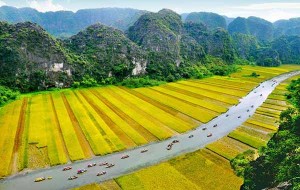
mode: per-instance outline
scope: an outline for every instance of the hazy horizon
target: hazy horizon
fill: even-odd
[[[215,0],[210,2],[199,0],[200,1],[188,0],[183,1],[177,0],[165,0],[164,2],[160,2],[157,0],[148,1],[136,0],[84,0],[86,1],[78,0],[19,0],[0,0],[0,6],[6,5],[7,6],[11,6],[19,8],[28,7],[35,9],[41,12],[56,11],[62,10],[75,12],[80,9],[110,8],[131,8],[156,12],[164,8],[170,9],[180,14],[194,12],[212,12],[234,18],[239,16],[242,17],[256,16],[272,22],[282,19],[287,19],[296,17],[300,17],[300,4],[299,0],[291,0],[287,1],[279,0],[271,0],[273,1],[265,0],[261,1],[257,0],[248,1],[248,2],[241,0],[225,0],[227,1]]]

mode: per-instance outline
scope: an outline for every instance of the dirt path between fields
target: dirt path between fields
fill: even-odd
[[[18,157],[19,155],[19,149],[22,143],[22,139],[24,130],[26,115],[27,106],[28,100],[27,98],[24,98],[22,104],[22,106],[20,112],[17,129],[15,136],[15,141],[13,149],[13,155],[12,153],[11,163],[10,167],[13,174],[18,172],[18,162],[20,158]]]

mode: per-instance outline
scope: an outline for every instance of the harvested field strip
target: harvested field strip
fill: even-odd
[[[126,128],[122,128],[118,126],[115,122],[116,119],[120,119],[118,115],[117,115],[108,107],[94,94],[94,95],[85,96],[87,101],[89,102],[89,103],[97,113],[115,134],[124,144],[127,148],[133,147],[136,146],[135,142],[130,138],[126,132]],[[105,125],[102,126],[105,127]]]
[[[155,119],[156,119],[169,128],[170,128],[178,132],[185,132],[190,129],[194,127],[194,126],[184,121],[179,119],[168,113],[140,99],[135,96],[132,95],[121,89],[117,88],[110,88],[113,92],[114,93],[119,95],[117,96],[125,100],[126,103],[127,101],[129,106],[135,106],[141,110],[148,114]]]
[[[233,159],[235,156],[249,149],[251,149],[251,147],[233,139],[226,137],[224,137],[219,140],[206,146],[208,149],[229,160]]]
[[[262,112],[274,115],[279,116],[281,112],[281,111],[271,109],[259,107],[257,110],[258,112]]]
[[[250,71],[256,71],[260,73],[264,73],[265,75],[269,74],[267,75],[279,75],[285,72],[286,72],[288,71],[284,69],[282,70],[283,69],[277,70],[279,69],[270,68],[266,70],[262,70],[261,67],[244,67],[243,70]]]
[[[233,171],[229,168],[222,166],[225,165],[230,166],[229,162],[221,157],[211,152],[201,150],[196,152],[192,153],[172,159],[169,163],[179,172],[188,179],[202,189],[220,189],[227,190],[238,189],[242,183],[242,179],[234,175]],[[176,187],[177,183],[171,187]],[[214,157],[209,158],[210,155]],[[215,176],[218,175],[218,177]],[[226,181],[226,183],[223,182]]]
[[[193,93],[201,96],[219,101],[224,102],[231,105],[233,104],[237,104],[239,98],[234,96],[227,95],[214,92],[211,92],[206,90],[191,86],[178,83],[171,83],[167,85],[170,86],[174,88],[187,91],[187,93]]]
[[[241,142],[257,149],[262,146],[265,146],[267,143],[268,142],[262,139],[258,138],[257,138],[242,131],[237,129],[230,133],[228,136]]]
[[[60,135],[60,132],[58,128],[59,127],[56,121],[55,115],[53,111],[51,97],[50,99],[50,95],[43,94],[43,99],[42,106],[44,110],[43,113],[45,115],[44,119],[46,127],[48,134],[47,146],[48,154],[50,162],[51,165],[55,165],[62,164],[67,162],[67,158],[66,154],[63,140]]]
[[[181,112],[178,111],[173,108],[167,106],[163,104],[158,101],[152,99],[148,97],[143,95],[140,93],[136,91],[132,90],[122,87],[119,87],[123,90],[132,95],[137,97],[160,109],[163,110],[168,113],[186,122],[195,127],[201,125],[202,123],[186,115]]]
[[[90,91],[93,93],[96,93],[96,96],[100,98],[103,103],[112,110],[121,118],[126,122],[135,130],[149,142],[157,140],[157,138],[151,133],[147,130],[141,125],[129,116],[126,114],[121,110],[114,104],[109,101],[104,97],[100,94],[97,94],[97,92]]]
[[[287,108],[288,106],[285,101],[278,100],[274,100],[268,99],[265,101],[265,103],[273,105],[275,105]]]
[[[225,89],[220,87],[215,87],[214,85],[214,87],[209,85],[197,83],[198,82],[184,81],[180,81],[177,83],[182,84],[183,84],[199,88],[210,91],[215,92],[222,93],[238,97],[240,97],[244,96],[248,93],[244,92],[243,92],[236,90]]]
[[[270,94],[268,98],[271,99],[285,101],[286,100],[285,96],[281,95],[271,94],[271,96]]]
[[[273,74],[273,71],[263,71],[260,69],[248,69],[247,68],[243,69],[243,70],[251,72],[257,72],[257,74],[261,75],[260,77],[268,78],[273,76],[281,74],[281,71],[280,73],[276,72],[278,73],[274,72]]]
[[[270,135],[264,131],[255,129],[256,128],[248,127],[243,125],[241,126],[234,131],[239,131],[247,134],[253,137],[258,138],[264,141],[268,141],[270,139]]]
[[[101,190],[122,190],[120,186],[113,180],[108,180],[110,181],[105,181],[105,182],[100,184],[99,186],[101,187]]]
[[[277,118],[275,119],[279,118],[279,115],[270,113],[267,113],[263,111],[258,111],[258,110],[254,113],[261,115],[270,117]]]
[[[286,93],[287,93],[286,89],[284,90],[275,89],[277,90],[273,91],[272,95],[273,93],[273,95],[284,96],[284,98]]]
[[[70,109],[70,114],[67,109],[68,109],[68,107],[64,105],[69,103],[65,103],[63,98],[60,93],[52,93],[52,99],[54,104],[55,110],[57,114],[57,118],[59,122],[62,134],[68,153],[69,157],[71,161],[80,160],[85,158],[85,155],[83,150],[86,149],[84,141],[80,141],[81,133],[79,130],[78,132],[75,126],[77,125],[77,124],[75,120],[72,122],[73,117],[75,117],[71,111]],[[90,156],[88,151],[86,156]]]
[[[135,106],[130,104],[120,96],[112,92],[106,92],[102,89],[98,91],[98,94],[100,94],[108,100],[113,104],[115,105],[126,114],[130,117],[135,119],[136,123],[137,122],[146,129],[159,139],[165,139],[170,137],[174,135],[176,133],[170,129],[166,126],[154,118],[150,115],[141,110]]]
[[[264,123],[268,124],[273,125],[277,123],[278,119],[271,117],[266,116],[258,114],[255,113],[251,118],[251,119]]]
[[[49,162],[47,147],[38,148],[35,144],[29,144],[28,153],[28,168],[35,169],[39,169],[45,167],[50,167]]]
[[[4,114],[0,119],[0,129],[2,134],[6,134],[1,138],[0,139],[0,148],[1,146],[0,153],[1,162],[0,167],[0,176],[6,176],[11,173],[11,164],[14,146],[15,141],[11,139],[15,138],[17,131],[18,124],[20,113],[22,106],[22,101],[19,100],[5,106],[5,109],[6,113],[1,110],[0,111],[1,112]]]
[[[76,117],[72,109],[71,108],[69,103],[64,93],[62,93],[62,98],[66,108],[69,116],[71,120],[73,126],[76,133],[76,135],[81,146],[81,148],[84,154],[85,158],[89,158],[93,156],[93,153],[91,148],[84,134]]]
[[[93,151],[95,155],[101,155],[106,154],[111,151],[110,150],[109,146],[108,146],[91,119],[89,116],[89,112],[88,111],[85,107],[83,100],[82,102],[82,97],[78,97],[80,96],[74,91],[71,93],[64,93],[70,105],[71,109],[72,109],[83,132]]]
[[[164,85],[163,88],[180,93],[181,94],[189,96],[197,99],[198,100],[204,101],[208,103],[215,104],[216,104],[223,107],[224,108],[230,107],[232,105],[228,103],[226,103],[225,102],[215,99],[209,98],[200,94],[199,92],[199,94],[189,91],[186,90],[182,88],[181,90],[180,88],[169,85]]]
[[[252,130],[254,130],[264,135],[267,135],[272,134],[276,131],[269,129],[265,128],[260,126],[245,122],[246,123],[243,123],[242,127],[248,128]]]
[[[207,78],[208,81],[212,81],[216,83],[222,84],[226,83],[226,84],[242,88],[249,91],[253,89],[257,84],[258,83],[249,81],[245,80],[242,80],[239,78],[225,77],[215,76],[211,78]]]
[[[104,117],[99,109],[91,98],[91,95],[84,90],[79,91],[91,107],[89,110],[92,115],[94,122],[98,129],[101,134],[107,143],[109,144],[112,151],[119,151],[125,149],[127,145],[124,144],[124,143],[116,133],[120,132],[122,133],[121,129],[114,130],[114,127],[111,127],[112,125],[109,126],[109,122],[105,122],[110,119],[105,119],[107,116]],[[126,134],[123,135],[127,138],[125,138],[125,143],[128,138],[130,143],[129,147],[130,146],[134,146],[135,144],[129,138]]]
[[[215,81],[210,81],[204,80],[206,81],[200,80],[191,80],[191,82],[195,82],[196,83],[208,85],[216,87],[224,88],[234,90],[241,91],[246,93],[250,91],[252,89],[248,87],[249,88],[244,88],[238,85],[237,86],[233,85],[230,85],[229,82],[225,81],[223,83],[213,82]]]
[[[248,123],[262,127],[268,129],[276,131],[277,129],[277,127],[273,125],[267,124],[262,122],[256,121],[258,120],[249,119],[245,122]]]
[[[63,134],[62,131],[58,118],[57,111],[56,111],[53,99],[52,94],[50,94],[50,98],[52,111],[54,115],[54,119],[56,128],[55,131],[56,129],[56,135],[60,142],[63,149],[64,154],[62,155],[64,155],[66,160],[64,161],[66,162],[70,160],[67,149],[65,141],[62,134]]]
[[[213,152],[206,148],[204,148],[198,151],[200,155],[211,161],[218,166],[223,168],[227,170],[232,170],[230,163],[227,159]]]
[[[274,105],[266,103],[265,103],[260,106],[263,108],[271,109],[275,110],[282,111],[286,109],[286,107],[282,106]]]
[[[161,87],[156,87],[152,88],[159,92],[173,97],[179,99],[179,100],[191,103],[197,106],[199,106],[205,109],[208,109],[219,113],[223,113],[227,111],[228,110],[224,107],[205,101],[204,101],[200,99],[195,98],[191,96],[176,92],[176,91],[169,90],[165,88]]]
[[[195,189],[193,190],[202,189],[189,180],[177,170],[168,163],[161,163],[161,164],[148,168],[140,170],[132,174],[127,175],[117,178],[116,181],[122,189],[141,189],[150,190],[157,189],[155,190],[172,189],[176,190],[185,189]],[[160,180],[156,180],[158,175]]]
[[[137,91],[148,97],[158,101],[168,106],[172,107],[177,110],[182,112],[187,115],[194,118],[194,119],[198,120],[203,123],[206,123],[212,119],[217,116],[217,114],[208,112],[205,110],[201,109],[198,107],[192,106],[180,101],[179,100],[162,94],[156,91],[149,89],[145,88],[141,88],[139,89],[134,89]]]
[[[13,154],[12,153],[10,168],[12,168],[12,173],[14,173],[18,171],[18,167],[21,159],[22,161],[24,156],[25,155],[21,154],[22,150],[22,145],[25,127],[26,112],[27,108],[28,99],[26,98],[24,98],[22,102],[22,106],[20,111],[19,116],[18,124],[16,134],[14,139]],[[22,157],[19,157],[20,156]]]

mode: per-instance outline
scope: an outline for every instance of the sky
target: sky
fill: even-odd
[[[273,22],[280,19],[288,19],[294,17],[300,17],[300,0],[0,0],[0,6],[4,5],[18,7],[16,8],[29,7],[36,9],[41,12],[67,10],[75,12],[80,9],[97,8],[109,7],[132,8],[156,12],[164,8],[172,9],[178,13],[203,12],[201,11],[209,12],[213,12],[230,17],[236,17],[240,16],[242,17],[257,16]]]

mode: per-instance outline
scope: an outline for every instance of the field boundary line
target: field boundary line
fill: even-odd
[[[84,134],[76,117],[74,114],[73,110],[72,110],[68,101],[65,95],[65,94],[62,93],[61,96],[62,98],[68,113],[74,128],[76,134],[82,149],[84,153],[84,154],[87,158],[90,157],[94,156],[93,152]]]
[[[135,147],[137,146],[135,142],[120,128],[118,126],[108,115],[95,104],[95,102],[88,97],[87,97],[85,93],[81,92],[80,92],[82,95],[91,106],[96,112],[110,128],[115,134],[116,136],[120,138],[122,142],[124,142],[125,147]],[[95,94],[93,94],[96,98],[104,104]],[[127,142],[129,143],[126,143]]]
[[[66,157],[67,158],[67,162],[71,161],[70,160],[69,154],[66,146],[65,139],[63,138],[63,134],[61,128],[57,114],[55,105],[53,99],[52,94],[50,94],[50,99],[52,107],[52,112],[53,110],[55,120],[56,128],[58,129],[59,133],[59,135],[63,143],[63,146]]]
[[[15,136],[13,151],[10,163],[9,171],[10,171],[13,173],[17,172],[18,168],[18,166],[16,163],[18,162],[19,158],[18,154],[20,146],[21,146],[24,129],[24,127],[26,116],[26,112],[28,100],[27,98],[24,98],[22,102],[22,105],[20,111],[18,123],[17,130]]]
[[[160,140],[148,130],[142,126],[142,125],[137,122],[132,118],[117,107],[114,105],[106,98],[99,93],[96,92],[92,90],[91,92],[94,94],[96,93],[104,104],[116,113],[121,118],[130,125],[131,125],[133,129],[134,129],[148,141],[148,142]],[[142,130],[142,133],[139,132],[139,130]],[[143,132],[147,133],[147,135],[146,136]],[[124,116],[121,114],[122,112],[124,115]],[[128,121],[128,122],[126,121],[127,119]]]

